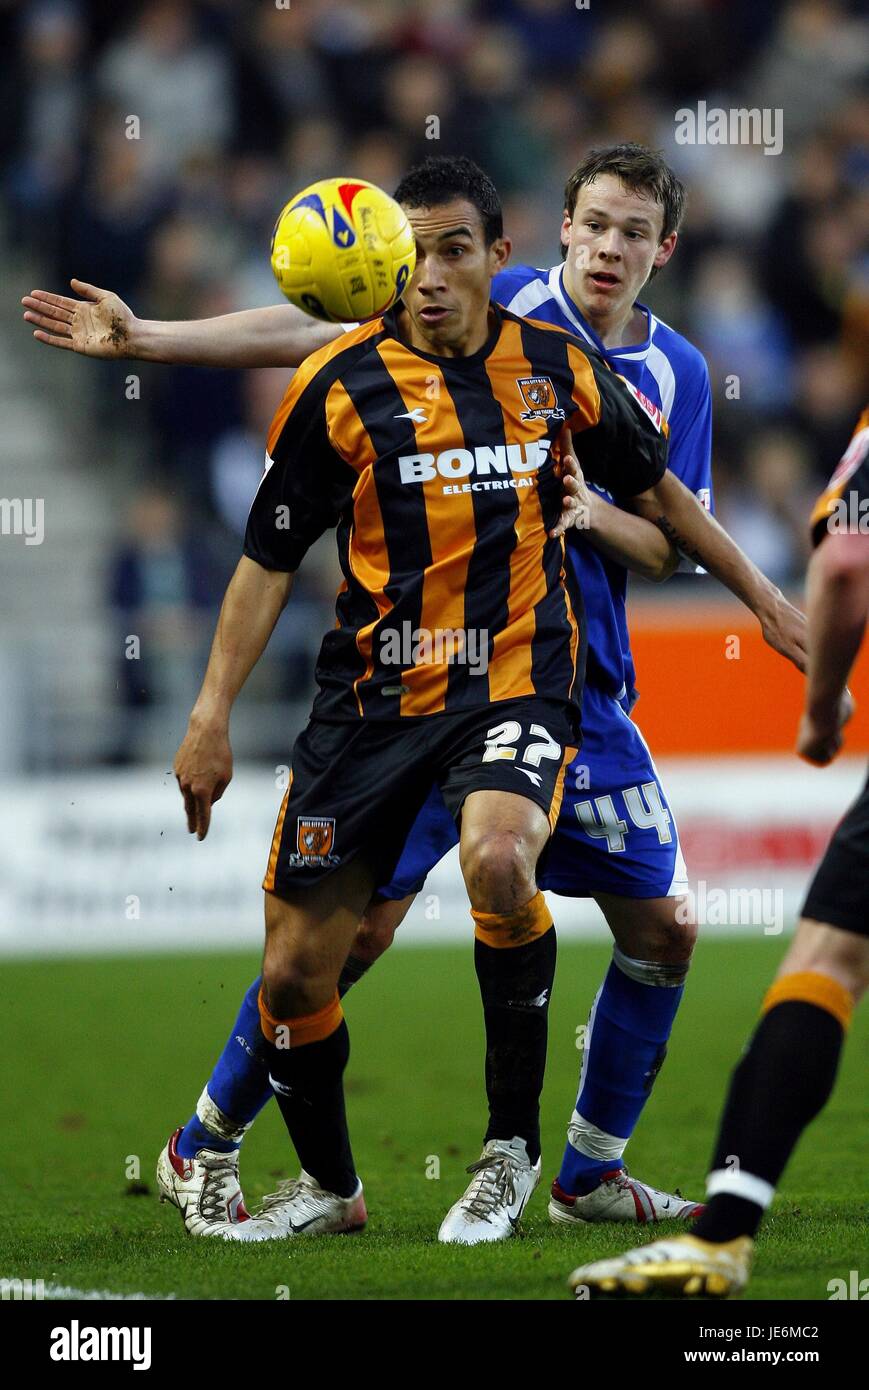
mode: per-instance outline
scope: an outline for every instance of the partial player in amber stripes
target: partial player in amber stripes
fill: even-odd
[[[658,1291],[680,1296],[724,1296],[741,1291],[748,1283],[755,1238],[787,1164],[804,1130],[823,1108],[832,1091],[841,1052],[854,1007],[869,985],[869,780],[837,828],[808,891],[794,939],[763,1002],[760,1021],[732,1077],[707,1182],[708,1206],[687,1235],[652,1243],[615,1258],[580,1267],[570,1277],[571,1286],[584,1298],[589,1293],[641,1295]],[[869,408],[863,412],[848,449],[813,512],[811,526],[814,551],[808,570],[808,674],[804,711],[797,735],[796,752],[813,765],[827,766],[843,747],[845,725],[854,707],[846,683],[864,638],[869,609],[869,537],[858,521],[869,509]]]

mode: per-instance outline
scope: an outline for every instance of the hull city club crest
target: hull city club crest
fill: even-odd
[[[565,411],[557,405],[557,396],[551,379],[546,375],[517,379],[523,402],[527,408],[521,415],[521,421],[544,419],[565,420]]]
[[[294,867],[310,867],[333,866],[340,863],[340,857],[333,853],[335,838],[336,821],[334,817],[299,817],[297,821],[296,850],[289,856],[290,864]]]

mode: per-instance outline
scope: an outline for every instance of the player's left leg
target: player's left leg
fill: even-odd
[[[672,1026],[680,1003],[696,935],[676,825],[661,781],[640,731],[613,697],[592,685],[585,689],[583,704],[584,745],[568,772],[556,831],[539,871],[542,887],[567,896],[595,896],[615,939],[612,962],[594,1001],[585,1035],[581,1076],[561,1166],[553,1186],[549,1212],[554,1222],[616,1221],[638,1223],[696,1216],[698,1205],[628,1176],[622,1157],[664,1060]]]
[[[786,1165],[804,1129],[825,1105],[833,1086],[844,1037],[854,1005],[869,985],[869,781],[837,828],[810,887],[795,938],[764,1001],[762,1018],[742,1059],[733,1074],[708,1181],[709,1204],[690,1235],[654,1244],[574,1271],[569,1283],[586,1297],[586,1291],[641,1293],[664,1289],[672,1294],[725,1296],[747,1285],[755,1234]]]
[[[733,1074],[707,1183],[709,1203],[689,1234],[635,1249],[621,1256],[577,1268],[570,1277],[570,1285],[583,1297],[597,1292],[639,1294],[661,1291],[676,1295],[726,1296],[744,1289],[749,1279],[754,1237],[788,1161],[806,1127],[824,1107],[832,1091],[844,1038],[855,1003],[869,986],[869,938],[863,934],[804,918],[775,980],[764,999],[762,1017],[743,1057]]]
[[[469,1244],[512,1237],[540,1175],[539,1102],[545,1066],[549,1005],[554,977],[556,948],[552,918],[536,880],[536,865],[557,820],[567,763],[575,755],[572,711],[559,703],[530,697],[498,708],[499,721],[492,726],[493,709],[467,721],[466,729],[442,751],[439,781],[446,805],[461,823],[460,860],[475,927],[475,964],[483,1003],[486,1034],[486,1085],[489,1108],[489,1122],[480,1159],[468,1169],[475,1176],[461,1199],[450,1209],[439,1231],[440,1241]]]
[[[441,1242],[468,1244],[501,1240],[513,1235],[541,1173],[539,1103],[545,1069],[548,1013],[556,962],[556,939],[551,916],[535,880],[535,865],[551,829],[541,808],[523,796],[495,791],[479,791],[467,797],[462,810],[461,862],[475,925],[475,965],[483,1004],[486,1035],[485,1077],[490,1116],[480,1159],[469,1167],[473,1181],[444,1218],[438,1237]]]
[[[762,1016],[746,1052],[733,1075],[707,1185],[709,1205],[691,1230],[697,1237],[717,1243],[754,1236],[800,1134],[825,1105],[833,1088],[843,1042],[855,1004],[869,986],[869,937],[803,917],[790,949],[763,1002]]]
[[[554,1223],[612,1221],[644,1224],[658,1220],[693,1219],[701,1209],[697,1203],[653,1187],[627,1174],[623,1156],[666,1056],[668,1040],[681,1001],[696,934],[687,898],[680,896],[640,899],[596,892],[595,897],[615,938],[613,959],[592,1007],[585,1036],[582,1070],[561,1167],[553,1184],[549,1212]]]

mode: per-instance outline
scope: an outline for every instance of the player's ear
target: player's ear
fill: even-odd
[[[498,273],[508,262],[512,249],[512,243],[510,238],[504,236],[495,239],[489,248],[493,275]]]
[[[567,248],[570,243],[570,237],[572,225],[572,216],[565,207],[560,235],[561,244]]]
[[[675,249],[678,238],[678,233],[674,231],[659,244],[653,263],[654,269],[660,269],[669,261]]]

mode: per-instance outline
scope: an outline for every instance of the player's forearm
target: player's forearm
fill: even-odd
[[[809,567],[807,589],[808,615],[808,645],[806,710],[818,723],[835,722],[842,695],[862,641],[869,607],[869,574],[865,562],[866,541],[863,536],[827,537],[812,557]]]
[[[679,553],[658,527],[642,517],[611,504],[594,492],[590,492],[590,502],[585,533],[594,548],[611,560],[651,581],[660,582],[668,578],[679,565]]]
[[[762,621],[775,608],[781,597],[780,591],[748,557],[697,499],[669,469],[654,488],[634,499],[633,504],[638,514],[653,522],[680,553],[718,579]]]
[[[136,320],[129,333],[129,356],[157,362],[227,368],[296,367],[310,354],[344,331],[339,326],[319,322],[289,304],[240,311],[207,319],[184,321]]]
[[[292,588],[293,574],[267,570],[243,556],[225,594],[202,687],[191,715],[191,723],[226,728],[235,699],[263,652]]]

